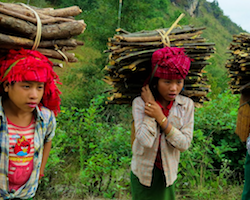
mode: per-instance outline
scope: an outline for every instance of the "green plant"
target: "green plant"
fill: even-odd
[[[213,145],[215,145],[215,148],[211,155],[214,161],[214,167],[219,170],[222,165],[222,159],[226,159],[230,161],[231,170],[235,170],[235,172],[239,174],[243,174],[243,167],[245,155],[245,147],[240,140],[238,136],[234,133],[236,126],[236,121],[238,110],[239,100],[239,96],[235,95],[232,95],[230,91],[226,91],[226,92],[219,94],[217,98],[205,104],[202,108],[196,109],[195,114],[195,130],[199,129],[203,130],[205,136],[209,136],[211,135],[213,139]]]

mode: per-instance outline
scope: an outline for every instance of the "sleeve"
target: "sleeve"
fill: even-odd
[[[56,120],[55,116],[53,112],[51,112],[48,122],[48,124],[45,136],[44,143],[50,142],[53,138],[55,135],[56,124]]]
[[[182,152],[186,150],[187,150],[191,143],[193,136],[194,118],[194,104],[192,100],[190,98],[187,104],[185,113],[184,115],[183,124],[184,125],[179,128],[172,126],[172,128],[168,134],[166,136],[166,140],[169,142],[176,148],[180,151]]]
[[[154,118],[147,116],[144,111],[145,104],[141,97],[137,97],[133,102],[132,107],[132,112],[134,121],[135,129],[135,137],[138,141],[143,147],[147,147],[151,148],[153,145],[156,139],[157,135],[157,123]]]

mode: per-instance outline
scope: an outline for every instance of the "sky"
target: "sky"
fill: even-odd
[[[250,33],[250,0],[217,0],[218,3],[220,8],[223,10],[224,15],[229,17],[231,20],[232,21],[243,28],[243,29],[249,33]],[[213,2],[215,0],[206,0],[209,2]]]

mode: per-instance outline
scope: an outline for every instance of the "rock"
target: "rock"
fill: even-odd
[[[199,4],[200,0],[171,0],[171,3],[176,6],[176,5],[182,7],[188,12],[190,16],[194,17],[196,16],[198,12]]]

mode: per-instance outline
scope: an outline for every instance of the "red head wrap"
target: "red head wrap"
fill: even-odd
[[[157,65],[157,68],[153,76],[158,77],[164,79],[170,79],[168,80],[175,79],[185,79],[185,78],[188,73],[190,67],[191,61],[189,57],[185,55],[184,50],[183,48],[171,47],[165,47],[154,52],[152,56],[151,63],[152,61],[152,71],[154,71],[154,69]]]
[[[18,51],[12,50],[9,51],[8,55],[0,59],[0,82],[8,81],[9,83],[13,82],[28,81],[45,82],[44,89],[44,93],[41,101],[42,105],[43,105],[52,111],[57,115],[60,111],[60,98],[59,96],[60,92],[56,85],[59,79],[58,75],[53,71],[53,63],[44,55],[37,51],[30,50],[22,49]],[[4,91],[0,91],[0,95],[2,95]]]

